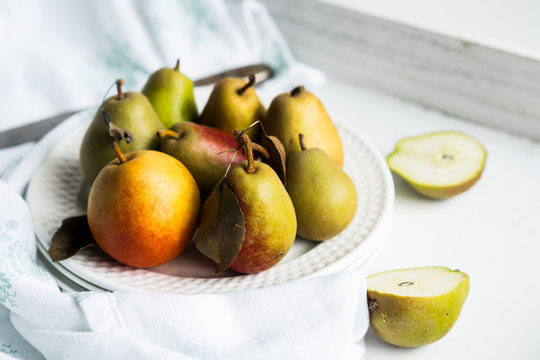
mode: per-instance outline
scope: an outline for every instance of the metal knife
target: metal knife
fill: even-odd
[[[67,112],[26,125],[10,129],[0,133],[0,149],[10,147],[30,141],[34,141],[40,139],[49,131],[67,118],[80,110],[76,110]],[[268,65],[262,64],[257,64],[237,68],[229,70],[223,72],[199,79],[194,81],[194,86],[201,86],[213,84],[221,79],[229,76],[247,78],[251,74],[255,75],[257,85],[258,84],[273,76],[273,70]]]

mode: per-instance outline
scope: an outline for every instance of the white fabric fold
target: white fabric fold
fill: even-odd
[[[113,358],[208,359],[330,359],[360,359],[364,352],[363,336],[368,327],[365,280],[360,271],[347,272],[264,288],[220,294],[199,294],[191,295],[156,293],[98,293],[94,292],[68,293],[59,291],[51,277],[31,259],[36,247],[31,245],[33,237],[28,237],[29,213],[23,199],[4,183],[0,181],[0,200],[10,206],[0,209],[0,222],[2,229],[0,275],[0,302],[11,311],[11,324],[29,343],[49,359],[80,359]],[[26,251],[26,255],[15,252],[13,243]],[[11,348],[26,347],[24,342],[20,341]]]

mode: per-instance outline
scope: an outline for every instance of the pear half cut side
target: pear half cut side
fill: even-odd
[[[387,158],[387,162],[391,170],[403,178],[418,192],[428,197],[438,199],[447,198],[461,193],[472,187],[482,175],[487,155],[485,148],[475,139],[463,133],[450,131],[444,131],[403,139],[397,143],[394,151]]]

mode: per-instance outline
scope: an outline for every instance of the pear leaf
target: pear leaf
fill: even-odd
[[[223,179],[222,179],[214,189],[204,204],[200,217],[198,230],[195,236],[195,246],[201,253],[217,263],[216,274],[225,270],[234,262],[240,251],[245,237],[245,219],[237,197]]]
[[[119,142],[123,139],[128,144],[134,141],[132,133],[125,129],[118,126],[111,122],[109,114],[105,110],[101,109],[102,113],[103,119],[108,128],[109,134],[115,141]]]
[[[262,123],[261,122],[262,134],[260,144],[263,147],[267,150],[269,155],[268,160],[263,157],[262,161],[271,167],[276,173],[282,182],[285,187],[286,183],[286,152],[284,147],[280,140],[277,137],[267,134]]]
[[[87,215],[83,215],[79,216],[71,217],[62,220],[62,224],[58,230],[54,234],[52,238],[52,243],[48,251],[49,254],[53,262],[64,260],[74,255],[81,250],[96,245],[90,230],[88,223]]]

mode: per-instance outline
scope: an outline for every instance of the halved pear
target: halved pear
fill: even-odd
[[[480,177],[483,171],[487,154],[485,148],[475,139],[465,134],[459,132],[445,131],[403,139],[397,143],[394,152],[387,157],[387,162],[391,170],[401,176],[418,192],[430,198],[445,198],[459,194],[467,190],[475,184]]]
[[[444,267],[424,267],[383,272],[372,275],[367,278],[368,302],[371,326],[380,338],[389,343],[403,347],[415,347],[435,342],[447,334],[457,320],[469,291],[469,276],[462,272]]]

